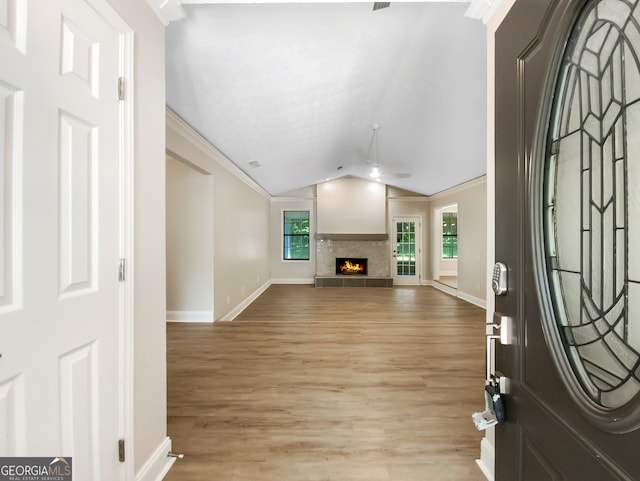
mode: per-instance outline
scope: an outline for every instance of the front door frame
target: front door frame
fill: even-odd
[[[486,152],[487,166],[487,233],[486,272],[490,273],[495,261],[495,124],[495,102],[496,98],[495,85],[495,34],[516,0],[501,0],[499,6],[495,5],[496,10],[487,21],[487,124]],[[491,427],[486,430],[480,445],[480,456],[476,463],[487,479],[493,481],[495,472],[495,428]],[[487,282],[486,291],[486,324],[493,324],[493,314],[495,310],[495,299],[490,282]],[[486,374],[488,378],[493,370],[495,352],[487,352]]]

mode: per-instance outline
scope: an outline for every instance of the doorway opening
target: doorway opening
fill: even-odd
[[[436,233],[434,256],[434,280],[456,290],[458,286],[458,204],[453,204],[436,209],[434,215],[434,233]]]
[[[167,321],[176,322],[213,322],[214,311],[213,282],[213,177],[188,163],[166,156],[166,230],[167,262]]]

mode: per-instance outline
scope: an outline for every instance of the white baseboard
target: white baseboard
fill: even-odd
[[[484,309],[486,309],[486,300],[481,299],[463,292],[458,291],[458,297],[468,302]]]
[[[297,278],[295,279],[272,279],[271,282],[273,284],[311,284],[311,285],[315,284],[315,279],[311,278],[310,279],[302,278]]]
[[[213,311],[166,311],[166,322],[190,322],[213,323],[214,319]]]
[[[457,297],[458,297],[458,290],[447,285],[440,283],[441,282],[432,281],[431,286],[452,296]]]
[[[156,450],[144,464],[135,477],[135,481],[161,481],[166,475],[177,458],[168,457],[168,453],[171,452],[172,447],[170,438],[166,437],[161,443]]]
[[[448,294],[461,299],[484,309],[486,309],[486,300],[481,299],[471,295],[461,292],[457,289],[442,283],[434,281],[423,281],[423,285],[427,285],[431,286]]]
[[[482,472],[488,481],[494,481],[495,450],[493,446],[489,440],[485,436],[481,442],[481,447],[480,459],[477,459],[476,462]]]
[[[268,281],[260,287],[233,309],[222,317],[220,320],[223,321],[231,321],[237,317],[241,313],[256,299],[272,284],[272,281]]]
[[[457,277],[458,275],[458,270],[453,270],[451,271],[439,271],[438,275],[440,276]]]

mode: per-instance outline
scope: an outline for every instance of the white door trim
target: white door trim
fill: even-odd
[[[121,164],[121,193],[120,230],[121,234],[120,245],[121,259],[125,259],[125,280],[121,284],[120,346],[121,356],[121,426],[120,430],[125,441],[125,456],[124,481],[133,481],[135,476],[134,465],[134,317],[134,160],[134,83],[133,72],[134,50],[133,31],[129,30],[121,34],[121,56],[120,77],[125,79],[125,98],[120,102],[121,148],[120,160]]]
[[[106,0],[84,0],[120,34],[120,56],[118,76],[124,79],[124,98],[119,103],[119,170],[120,174],[119,211],[119,227],[120,231],[119,248],[120,258],[125,260],[125,280],[120,283],[119,334],[118,347],[120,351],[118,373],[120,382],[119,403],[120,414],[118,431],[121,438],[125,440],[124,481],[133,481],[135,476],[134,463],[134,328],[134,187],[134,32]]]
[[[433,279],[438,280],[442,276],[447,276],[458,275],[458,260],[455,258],[455,269],[445,271],[442,267],[443,260],[442,255],[442,212],[452,212],[454,207],[456,213],[458,210],[458,202],[439,206],[434,208],[433,213],[433,233],[432,237],[433,247],[432,251],[433,259],[432,258],[433,266]]]
[[[421,285],[422,281],[422,266],[423,262],[422,258],[423,246],[423,219],[421,215],[405,215],[399,214],[392,217],[392,236],[396,236],[396,226],[397,222],[414,222],[416,225],[416,253],[415,251],[416,261],[415,282],[406,283],[405,285]],[[403,282],[398,282],[396,258],[393,254],[398,240],[392,237],[390,244],[391,274],[394,280],[394,285],[403,285]]]

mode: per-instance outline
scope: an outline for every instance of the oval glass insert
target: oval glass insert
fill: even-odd
[[[574,26],[562,58],[554,93],[545,151],[542,193],[542,241],[544,245],[544,266],[538,270],[540,284],[544,286],[542,300],[546,312],[545,331],[555,358],[574,397],[589,416],[605,429],[615,432],[632,430],[640,420],[640,226],[640,10],[637,1],[601,0],[588,2]]]

